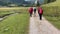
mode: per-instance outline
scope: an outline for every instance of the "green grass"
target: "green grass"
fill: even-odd
[[[43,15],[44,15],[47,20],[51,22],[51,24],[53,24],[56,28],[60,29],[60,0],[55,0],[57,1],[44,5],[42,5],[42,7],[44,11]]]
[[[0,11],[0,16],[2,16],[6,14],[10,14],[15,12],[12,11]]]
[[[23,13],[16,14],[9,16],[4,20],[0,22],[0,34],[28,34],[29,30],[29,15],[27,9],[24,9],[20,10],[22,9],[19,9],[15,10],[12,11],[18,12],[16,11],[21,12]]]
[[[8,7],[4,7],[6,8],[1,7],[0,10],[0,16],[4,16],[3,15],[12,13],[19,12],[26,13],[24,12],[29,10],[26,10],[30,7],[10,7],[12,8]]]

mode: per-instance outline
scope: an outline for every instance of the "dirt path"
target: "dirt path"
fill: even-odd
[[[51,24],[43,17],[42,21],[41,19],[40,21],[39,18],[38,14],[35,14],[38,16],[34,17],[35,16],[30,17],[30,25],[29,29],[30,27],[29,34],[60,34],[58,29],[57,29]]]

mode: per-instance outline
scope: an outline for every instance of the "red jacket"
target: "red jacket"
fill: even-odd
[[[38,9],[38,13],[41,14],[43,14],[43,10],[40,6]]]
[[[31,8],[33,7],[29,8],[29,13],[33,13],[33,8]]]

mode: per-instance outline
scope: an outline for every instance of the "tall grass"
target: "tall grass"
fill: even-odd
[[[50,7],[45,6],[43,7],[42,7],[44,11],[44,15],[47,16],[58,17],[60,14],[60,7],[58,6],[48,6]]]
[[[43,15],[47,18],[46,19],[50,21],[53,25],[59,29],[60,29],[59,25],[60,27],[60,6],[42,6],[42,7],[44,11]]]

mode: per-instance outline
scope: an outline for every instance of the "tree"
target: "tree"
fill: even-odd
[[[53,2],[57,0],[49,0],[47,1],[48,3]]]
[[[37,6],[40,6],[40,4],[38,0],[37,2]]]
[[[48,1],[49,0],[44,0],[44,4],[46,4]]]
[[[45,5],[47,3],[48,3],[56,1],[57,0],[44,0]]]

